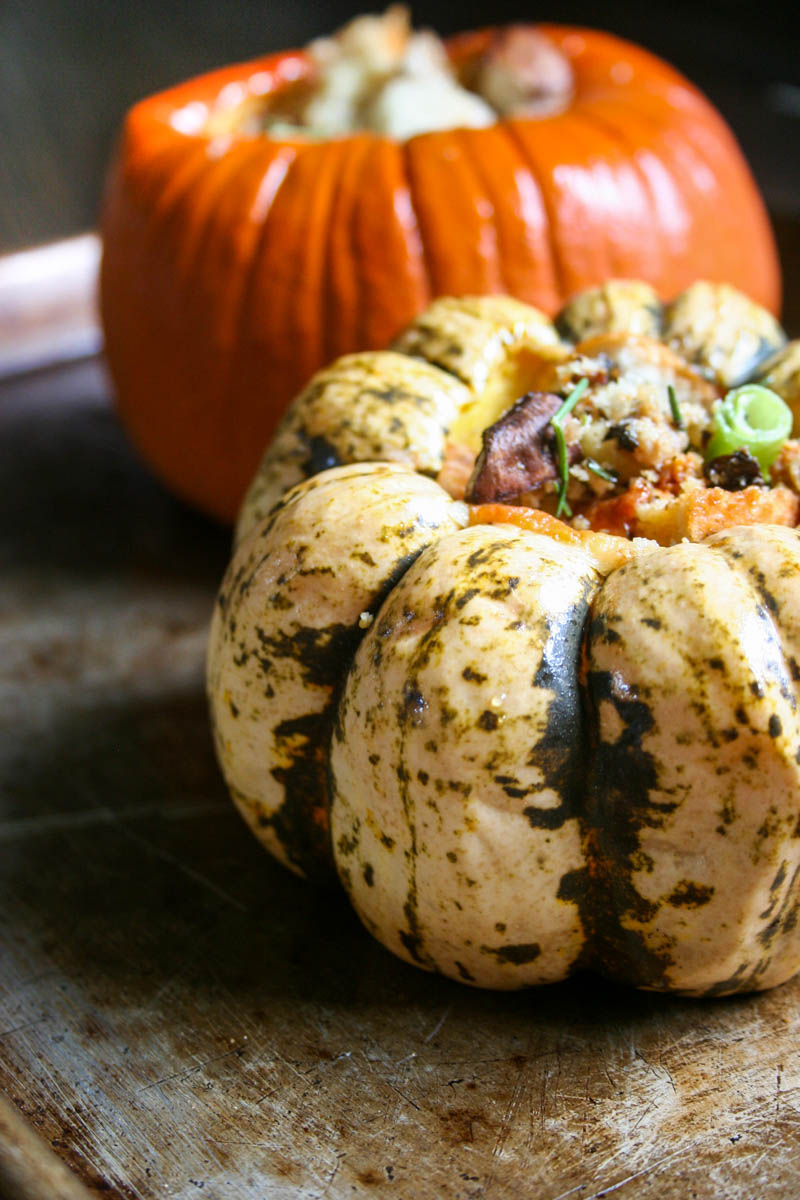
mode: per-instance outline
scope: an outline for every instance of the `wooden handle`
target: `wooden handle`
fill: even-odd
[[[0,258],[0,379],[33,370],[93,355],[100,350],[101,336],[96,307],[96,287],[100,253],[99,238],[94,234],[87,234]]]
[[[91,1200],[91,1194],[30,1126],[8,1100],[0,1093],[0,1196],[5,1200]]]

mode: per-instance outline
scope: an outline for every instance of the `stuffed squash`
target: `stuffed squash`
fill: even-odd
[[[220,591],[209,643],[208,688],[218,757],[235,801],[265,846],[300,874],[340,879],[367,929],[406,960],[478,986],[513,988],[553,982],[586,967],[641,987],[707,996],[774,986],[800,969],[800,558],[796,422],[800,404],[798,351],[769,314],[726,285],[695,284],[666,307],[639,281],[614,281],[574,297],[552,323],[538,311],[502,297],[437,300],[384,352],[347,356],[319,374],[288,410],[239,515],[238,547]]]

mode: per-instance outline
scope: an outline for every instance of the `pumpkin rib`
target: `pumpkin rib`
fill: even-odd
[[[248,206],[250,227],[254,230],[250,242],[250,248],[243,271],[236,287],[239,297],[238,302],[231,305],[231,311],[235,313],[233,324],[237,331],[241,332],[243,314],[258,256],[270,207],[296,155],[292,148],[284,148],[262,165],[253,194],[252,202]],[[235,374],[237,362],[235,356],[230,361],[231,372]]]
[[[476,202],[474,172],[461,147],[457,129],[416,136],[406,143],[406,160],[409,166],[414,204],[421,227],[435,295],[447,292],[455,294],[497,292],[499,288],[495,248],[492,243],[493,227],[484,207]],[[458,229],[458,238],[454,245],[451,234],[454,226]]]
[[[346,159],[349,147],[349,138],[338,142],[327,143],[321,156],[325,161],[318,167],[313,186],[306,185],[309,215],[306,221],[298,221],[297,230],[302,234],[291,291],[293,300],[289,307],[289,322],[290,340],[297,363],[297,373],[300,387],[310,378],[321,355],[326,336],[325,277],[330,229],[333,223],[333,209],[342,171],[340,160]],[[310,321],[305,320],[308,312],[314,313]],[[307,291],[305,301],[302,295],[304,285]]]
[[[636,137],[632,135],[629,119],[618,127],[623,136],[629,139],[633,149],[632,159],[638,177],[644,181],[654,210],[658,215],[655,224],[660,229],[688,230],[694,235],[694,223],[696,219],[696,206],[687,204],[680,188],[675,186],[675,180],[685,178],[686,172],[674,167],[669,159],[665,160],[662,151],[664,125],[657,113],[652,116],[636,109]],[[672,246],[674,268],[668,256],[662,255],[660,261],[659,282],[661,294],[674,294],[697,275],[697,265],[693,258],[692,249],[684,244]],[[658,193],[658,185],[641,160],[644,153],[648,156],[648,161],[658,163],[664,179],[669,181],[669,197],[666,204],[661,204]],[[594,129],[598,128],[594,107],[577,105],[571,114],[573,125],[583,123]],[[641,127],[644,123],[650,128],[650,137],[641,138]],[[675,220],[675,213],[682,210],[685,215],[677,226]],[[603,277],[615,273],[606,267]],[[627,263],[623,274],[630,274]],[[574,223],[567,222],[568,229]]]
[[[358,314],[360,302],[357,273],[352,268],[358,193],[361,171],[371,140],[371,136],[362,134],[347,140],[343,163],[336,182],[331,207],[330,235],[327,240],[324,271],[322,324],[325,362],[335,358],[358,349]],[[325,312],[337,312],[337,319],[335,323],[325,319]]]
[[[205,168],[207,162],[204,143],[197,139],[186,139],[184,143],[169,143],[147,162],[147,170],[143,173],[142,194],[137,198],[139,203],[153,203],[154,207],[151,224],[156,227],[188,185],[187,176]]]
[[[615,278],[628,274],[625,246],[640,206],[640,190],[631,188],[631,177],[617,167],[628,167],[627,161],[622,160],[612,140],[601,137],[598,127],[586,118],[584,110],[577,106],[569,113],[569,132],[565,138],[572,156],[568,166],[570,179],[557,206],[556,240],[562,250],[567,295],[578,290],[580,278]],[[574,230],[578,231],[577,239],[571,235]]]
[[[202,264],[210,249],[219,212],[227,203],[231,194],[241,197],[243,178],[252,171],[253,148],[242,143],[220,161],[216,173],[207,175],[207,187],[193,189],[191,209],[191,223],[186,221],[187,213],[181,213],[185,232],[181,245],[181,252],[174,265],[174,276],[179,290],[184,291],[190,311],[199,297],[203,268]],[[218,308],[217,287],[211,290],[214,321],[209,323],[215,327]],[[208,317],[210,311],[201,303],[197,305],[199,318]],[[222,238],[228,243],[230,239],[223,229]]]
[[[258,233],[253,246],[250,261],[243,279],[241,289],[241,301],[238,312],[237,326],[242,333],[248,311],[248,303],[258,269],[270,210],[279,190],[283,185],[296,157],[294,150],[284,148],[281,153],[271,159],[262,174],[258,190],[256,203],[259,210],[263,207],[263,212],[255,212],[258,229]],[[266,198],[261,202],[261,195],[266,192]],[[236,361],[232,364],[235,376]],[[275,179],[270,178],[274,173]]]
[[[224,392],[238,400],[233,421],[230,408],[221,405],[221,418],[218,428],[218,446],[228,446],[227,454],[218,456],[215,471],[215,482],[222,498],[219,503],[220,513],[238,505],[238,478],[243,469],[254,473],[260,457],[262,437],[271,435],[275,423],[268,403],[254,404],[245,400],[264,392],[263,370],[248,378],[249,363],[246,356],[232,353],[227,360],[225,381],[222,385]],[[263,242],[269,210],[297,154],[292,148],[284,147],[271,157],[260,174],[249,210],[253,231],[246,263],[238,278],[231,279],[231,296],[228,306],[230,315],[232,343],[241,344],[254,280],[259,268]]]
[[[421,217],[417,194],[417,181],[410,150],[411,141],[399,142],[403,163],[403,173],[407,182],[410,211],[413,216],[414,223],[418,231],[424,266],[424,275],[428,291],[431,297],[437,296],[432,260],[432,251],[427,238],[425,228]]]
[[[324,265],[324,245],[330,218],[330,198],[336,179],[336,170],[342,143],[311,144],[293,159],[267,213],[259,260],[262,268],[253,275],[252,300],[245,326],[245,345],[272,363],[272,374],[267,385],[284,393],[298,392],[321,357],[321,284]],[[263,370],[260,392],[264,387]]]
[[[669,225],[675,228],[676,199],[681,203],[683,198],[674,186],[675,173],[669,160],[665,161],[660,143],[663,133],[663,125],[657,118],[649,116],[641,109],[637,114],[639,121],[650,126],[651,136],[646,146],[636,139],[621,120],[618,125],[608,120],[607,127],[616,131],[623,144],[631,148],[633,166],[641,180],[651,203],[654,225],[662,231],[662,241],[666,239],[666,231]],[[669,284],[662,282],[659,290],[663,299],[669,299],[698,275],[692,253],[686,246],[673,244],[669,253],[661,252],[662,267],[659,272],[661,279],[666,268],[670,280]],[[669,195],[664,199],[664,180],[669,180]],[[595,112],[592,119],[599,124],[604,120]],[[687,221],[683,220],[680,227],[686,228]]]
[[[779,267],[766,212],[761,204],[752,177],[733,136],[701,94],[685,88],[688,114],[681,124],[679,140],[675,135],[675,107],[669,99],[642,88],[636,97],[635,124],[617,97],[596,98],[586,112],[591,120],[613,129],[632,153],[632,161],[653,199],[656,227],[664,234],[674,220],[676,198],[685,210],[684,226],[689,241],[672,245],[671,255],[675,265],[670,286],[661,288],[663,294],[672,296],[700,276],[733,283],[774,312],[778,311],[780,298]],[[720,237],[720,221],[730,212],[747,212],[748,229],[736,229],[727,237]],[[659,183],[642,159],[646,153],[673,184],[666,201],[659,200]],[[714,124],[712,142],[722,147],[714,158],[698,140]],[[700,174],[708,178],[709,170],[713,178],[713,201],[707,189],[694,183]],[[748,249],[750,234],[758,240],[763,253],[754,257]],[[650,131],[645,144],[636,135],[642,125]],[[712,257],[706,266],[701,260],[710,253]],[[720,245],[724,245],[724,259],[720,262]],[[693,188],[687,201],[686,192],[690,182]],[[693,152],[691,158],[683,158],[688,149]]]
[[[536,141],[534,131],[530,131],[530,141],[525,135],[527,131],[524,123],[516,120],[509,120],[506,125],[539,189],[546,218],[545,227],[545,237],[550,253],[557,294],[557,302],[554,309],[560,306],[574,289],[567,285],[567,269],[557,234],[558,224],[556,208],[550,190],[546,184],[549,174],[542,166],[536,153]]]
[[[291,157],[286,157],[286,147],[282,147],[282,154],[273,159],[263,177],[262,184],[270,194],[261,217],[259,234],[242,292],[242,301],[238,317],[241,351],[236,357],[233,376],[241,390],[257,394],[256,389],[263,386],[263,353],[272,353],[274,337],[270,326],[258,320],[256,314],[264,312],[274,280],[274,266],[270,258],[275,232],[271,219],[276,206],[282,202],[282,193],[291,186],[293,169],[298,166],[298,155],[292,148]],[[274,170],[276,174],[275,183],[268,184],[269,175]]]
[[[422,235],[412,200],[403,146],[389,139],[374,137],[371,142],[362,165],[353,217],[354,229],[354,257],[360,268],[355,274],[359,297],[357,340],[359,348],[388,344],[409,321],[430,302],[432,296]],[[377,256],[373,251],[376,237],[380,239],[385,252]],[[386,203],[378,203],[377,188],[385,189]]]
[[[498,136],[495,148],[504,143],[509,147],[506,159],[512,171],[520,202],[519,210],[515,205],[513,213],[515,224],[518,216],[522,216],[523,247],[512,255],[512,261],[505,264],[507,272],[520,270],[520,277],[511,294],[545,311],[556,311],[562,301],[553,243],[549,233],[549,217],[541,184],[526,159],[508,121],[502,119],[494,128]],[[524,247],[530,247],[534,230],[536,250],[528,250],[529,263],[525,267],[519,261]],[[520,170],[524,171],[526,183],[524,196],[519,191]],[[494,177],[493,171],[486,171],[486,177],[490,184]]]
[[[183,493],[192,498],[210,486],[200,463],[212,453],[216,462],[211,490],[215,505],[227,505],[236,487],[236,476],[242,467],[232,448],[239,435],[241,399],[234,393],[225,403],[225,381],[230,368],[230,353],[222,338],[222,315],[231,332],[230,309],[224,298],[225,283],[240,275],[235,269],[216,273],[218,243],[213,235],[219,209],[224,208],[227,198],[241,193],[244,178],[252,171],[253,160],[264,156],[258,148],[242,142],[215,174],[201,195],[193,194],[191,207],[195,220],[182,245],[182,256],[173,269],[174,295],[181,316],[172,345],[175,399],[170,405],[159,404],[157,420],[160,437],[182,447],[180,486]],[[184,330],[193,338],[200,336],[207,348],[202,369],[196,362]],[[220,243],[229,245],[224,223],[220,229]],[[184,205],[178,204],[175,217],[184,218]],[[206,395],[206,401],[198,404],[198,396]]]
[[[585,111],[584,118],[591,127],[603,131],[611,143],[616,143],[623,152],[621,160],[631,171],[638,182],[641,195],[647,209],[647,219],[651,228],[656,227],[656,204],[651,182],[641,169],[636,152],[637,148],[632,139],[627,136],[624,128],[601,118],[594,109]],[[642,265],[640,256],[635,269],[648,277],[661,278],[664,272],[664,258],[657,239],[650,239],[646,242],[648,253],[652,255],[652,266]],[[627,257],[620,269],[620,273],[624,278],[630,273]],[[641,242],[636,252],[641,256]]]
[[[207,171],[207,161],[204,145],[192,145],[185,160],[173,176],[160,174],[153,182],[158,202],[141,250],[152,261],[159,262],[169,258],[171,263],[180,244],[180,236],[184,227],[184,213],[187,206],[193,200],[198,179]],[[156,313],[163,298],[163,292],[159,292],[155,302]],[[174,275],[170,268],[169,285],[174,285]]]
[[[183,404],[177,402],[169,412],[176,415],[173,437],[184,436],[184,477],[193,491],[206,483],[196,465],[210,447],[216,458],[214,492],[227,497],[231,491],[230,466],[239,461],[233,448],[240,430],[242,401],[240,394],[229,395],[225,404],[226,383],[230,370],[230,346],[225,340],[225,331],[231,338],[236,325],[231,322],[232,305],[227,293],[242,273],[230,267],[220,269],[220,259],[225,260],[231,250],[230,225],[222,214],[233,196],[239,203],[255,162],[263,159],[263,152],[242,143],[243,151],[220,169],[213,188],[208,187],[202,203],[196,205],[197,223],[185,244],[184,261],[176,264],[175,275],[177,290],[181,298],[181,327],[190,329],[193,337],[200,336],[208,349],[201,380],[191,356],[191,346],[177,345],[184,366],[185,383],[180,395]],[[198,390],[200,383],[213,402],[197,405]],[[232,227],[238,230],[243,227],[236,221]]]
[[[193,140],[185,146],[170,146],[152,163],[140,195],[126,196],[123,201],[127,208],[139,209],[149,203],[152,194],[155,205],[143,232],[140,253],[142,257],[158,256],[163,252],[159,244],[165,235],[172,232],[170,225],[177,207],[188,192],[193,188],[195,180],[205,169],[207,164],[204,144]],[[110,246],[106,243],[104,247],[104,264],[114,252],[118,257],[121,250],[126,257],[130,252],[130,244],[122,241]],[[170,167],[171,159],[177,159],[176,165]]]
[[[479,243],[482,261],[486,263],[487,279],[480,289],[482,294],[505,294],[507,290],[503,268],[503,254],[501,250],[497,208],[488,192],[485,179],[479,165],[480,157],[471,153],[471,146],[486,142],[487,136],[492,137],[492,126],[486,130],[453,130],[453,138],[462,151],[458,161],[462,164],[465,185],[462,190],[471,197],[470,205],[481,217],[481,233]]]
[[[542,22],[538,27],[567,57],[573,70],[575,90],[573,98],[565,111],[541,122],[508,122],[516,139],[533,165],[548,210],[550,238],[558,271],[558,305],[585,284],[585,279],[568,283],[568,270],[559,233],[559,217],[554,200],[545,184],[545,178],[552,179],[554,171],[562,165],[559,155],[565,122],[596,103],[599,96],[609,91],[620,98],[629,122],[637,109],[631,98],[639,72],[645,73],[648,85],[659,86],[665,79],[671,85],[682,79],[673,68],[644,49],[606,32]],[[620,83],[613,76],[620,63],[631,69],[630,83]],[[546,151],[552,153],[552,161],[544,171],[538,155]]]
[[[204,169],[199,179],[189,179],[179,193],[167,198],[164,216],[179,223],[181,232],[173,269],[181,286],[185,274],[190,273],[193,259],[204,240],[206,227],[213,218],[217,201],[230,184],[237,190],[239,186],[237,175],[243,158],[246,164],[251,156],[265,153],[263,149],[249,141],[232,140],[218,157],[211,156],[208,143],[203,146]]]
[[[165,418],[169,423],[173,388],[182,375],[179,346],[181,305],[174,297],[174,276],[165,266],[170,260],[182,201],[206,167],[204,146],[194,141],[181,148],[178,168],[173,175],[162,173],[162,163],[148,182],[154,192],[168,197],[139,229],[131,230],[131,223],[140,209],[136,197],[129,194],[117,201],[112,197],[120,226],[125,228],[125,236],[104,247],[100,276],[100,301],[105,331],[106,355],[114,382],[117,409],[136,447],[147,457],[157,474],[187,499],[195,500],[184,480],[185,454],[175,455],[175,445],[183,447],[184,433],[181,427],[177,444],[162,435]],[[120,293],[117,282],[120,271],[130,284],[126,304],[118,319],[115,314]],[[162,283],[154,295],[144,287],[154,266],[158,270]],[[160,345],[159,372],[152,371],[151,343]],[[127,209],[121,222],[120,207]],[[163,155],[168,161],[176,155]]]
[[[519,294],[510,280],[507,267],[513,262],[513,255],[510,250],[508,232],[495,196],[494,180],[497,174],[497,147],[502,144],[501,137],[494,136],[500,128],[500,124],[480,132],[482,136],[475,136],[477,131],[458,130],[457,134],[465,156],[481,186],[487,201],[491,205],[498,283],[497,291],[503,294]],[[487,172],[485,164],[487,160],[493,161],[493,169]],[[517,210],[511,209],[515,216]]]
[[[233,394],[251,397],[264,393],[265,383],[261,357],[253,354],[252,341],[248,334],[248,325],[257,302],[253,300],[262,271],[269,276],[269,266],[264,263],[269,215],[275,200],[285,183],[297,156],[295,148],[283,146],[271,159],[261,178],[257,195],[255,213],[258,229],[252,248],[250,260],[242,280],[235,321],[239,334],[238,342],[246,350],[232,357],[230,364],[230,381]],[[235,439],[232,460],[255,464],[252,469],[254,473],[262,451],[260,442],[264,428],[268,431],[266,436],[271,436],[277,420],[269,405],[265,403],[257,405],[243,405],[236,428],[232,431]],[[230,495],[232,502],[234,493],[232,480]]]

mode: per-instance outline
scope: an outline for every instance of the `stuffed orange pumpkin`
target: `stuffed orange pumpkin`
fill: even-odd
[[[753,179],[727,126],[706,100],[675,70],[644,50],[603,32],[547,25],[535,32],[558,61],[556,93],[542,108],[508,102],[504,114],[476,128],[444,128],[407,137],[358,128],[330,135],[261,119],[310,83],[313,56],[295,50],[220,70],[145,100],[129,112],[104,203],[101,302],[108,360],[123,423],[159,476],[181,496],[222,520],[232,519],[273,427],[293,395],[322,364],[351,350],[383,346],[436,295],[504,292],[552,313],[574,292],[611,276],[634,276],[651,282],[661,296],[672,296],[696,277],[728,281],[776,312],[779,302],[779,272],[771,230]],[[507,30],[460,35],[446,47],[456,77],[469,88],[507,55]]]

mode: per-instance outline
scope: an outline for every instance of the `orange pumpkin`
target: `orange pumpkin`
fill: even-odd
[[[256,135],[238,129],[240,115],[309,73],[309,58],[293,51],[220,70],[140,102],[129,114],[108,183],[102,222],[101,304],[107,355],[122,421],[155,471],[178,494],[221,520],[231,520],[273,428],[291,398],[319,366],[348,351],[384,346],[434,295],[508,292],[553,314],[573,292],[613,276],[644,278],[669,298],[698,277],[730,282],[776,312],[781,298],[777,253],[764,207],[732,133],[706,99],[671,67],[634,45],[602,32],[551,25],[540,27],[568,58],[574,73],[574,95],[565,110],[548,117],[498,120],[493,126],[422,134],[403,142],[367,132],[324,141]],[[460,67],[478,58],[492,35],[486,31],[452,39],[448,51]]]

